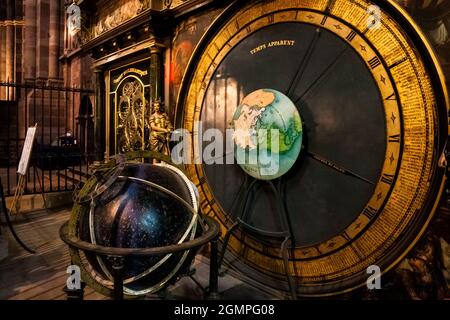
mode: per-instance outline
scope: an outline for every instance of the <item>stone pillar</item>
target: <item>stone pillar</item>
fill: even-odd
[[[15,38],[14,34],[15,26],[10,24],[6,26],[6,55],[5,53],[6,69],[5,80],[9,82],[14,82],[15,80],[14,72],[15,72],[14,54],[15,48]],[[15,20],[14,5],[13,0],[7,0],[7,20],[11,21]],[[9,88],[9,93],[7,93],[6,98],[10,100],[14,100],[14,93],[13,88]]]
[[[37,67],[36,77],[39,79],[48,79],[49,51],[49,19],[50,9],[49,0],[37,0],[37,14],[36,18],[37,22],[37,38],[36,69]]]
[[[6,81],[6,58],[5,60],[6,52],[6,27],[0,26],[0,81]],[[6,87],[0,87],[0,99],[2,100],[6,100]]]
[[[59,59],[60,51],[59,53],[60,43],[60,1],[56,0],[51,0],[50,5],[49,30],[50,37],[49,40],[49,68],[48,73],[49,79],[60,79],[59,66]]]
[[[36,60],[36,36],[37,32],[36,19],[36,0],[24,0],[25,5],[24,8],[25,21],[24,34],[24,50],[23,61],[22,65],[24,68],[24,80],[31,80],[36,78],[36,63],[32,63]]]
[[[105,121],[106,123],[105,115],[106,117],[105,108],[105,94],[104,75],[102,69],[94,69],[95,77],[95,101],[94,124],[94,146],[95,152],[94,161],[101,161],[104,159],[105,145]]]
[[[14,32],[15,26],[9,24],[6,28],[6,64],[6,69],[5,80],[9,82],[14,82],[15,79],[14,72],[15,74],[14,55],[15,41]],[[9,96],[9,100],[14,100],[13,88],[9,88],[9,94],[7,94],[7,99]]]
[[[159,99],[163,100],[164,96],[163,85],[163,75],[162,56],[161,47],[157,45],[153,45],[150,49],[150,64],[151,62],[150,70],[151,92],[151,99],[154,101]]]

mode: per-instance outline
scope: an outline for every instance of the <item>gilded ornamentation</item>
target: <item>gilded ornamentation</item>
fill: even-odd
[[[187,0],[164,0],[164,9],[172,9],[177,7],[187,2]]]
[[[143,86],[136,80],[130,81],[124,84],[122,90],[122,94],[119,101],[117,113],[118,119],[117,135],[118,139],[118,150],[123,153],[135,150],[139,150],[142,149],[144,137],[144,129],[149,127],[145,122],[145,110],[146,102],[143,96]]]
[[[83,11],[81,12],[82,16],[82,31],[77,33],[75,44],[79,46],[117,27],[127,21],[141,14],[148,9],[159,11],[168,9],[171,10],[189,1],[187,0],[179,0],[165,1],[162,3],[156,2],[149,0],[123,0],[119,1],[116,1],[117,4],[104,10],[105,13],[100,15],[89,22],[89,26],[83,27],[83,21],[89,21],[90,19],[83,18]],[[72,2],[70,1],[66,3],[67,7]]]
[[[121,2],[120,6],[118,7],[112,12],[105,17],[102,17],[93,27],[93,36],[94,38],[118,26],[128,20],[136,16],[142,12],[150,7],[150,0],[129,0]]]

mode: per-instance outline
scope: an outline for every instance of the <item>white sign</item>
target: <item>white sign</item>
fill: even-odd
[[[33,145],[36,131],[37,127],[37,126],[28,128],[26,137],[20,161],[18,167],[17,173],[18,173],[24,176],[26,174],[28,167],[31,155]]]

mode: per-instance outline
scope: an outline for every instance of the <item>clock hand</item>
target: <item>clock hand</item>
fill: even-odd
[[[291,81],[287,90],[286,91],[286,96],[291,97],[292,92],[296,87],[298,83],[301,79],[312,55],[314,51],[321,34],[322,30],[321,28],[318,28],[306,51],[306,52],[301,61],[294,76]]]
[[[346,52],[348,48],[348,46],[346,46],[330,64],[324,70],[311,84],[297,100],[295,100],[294,104],[296,104],[304,98],[310,91],[310,90],[327,77],[325,77],[329,72],[337,63],[340,59]]]
[[[307,150],[306,154],[313,159],[345,175],[351,176],[358,179],[366,182],[372,185],[375,185],[375,183],[355,173],[340,166],[314,153]]]

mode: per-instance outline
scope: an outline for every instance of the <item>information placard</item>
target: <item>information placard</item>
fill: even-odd
[[[26,137],[19,164],[18,167],[17,173],[24,176],[26,174],[31,156],[32,149],[35,136],[37,127],[37,125],[33,126],[35,127],[30,127],[28,128]]]

